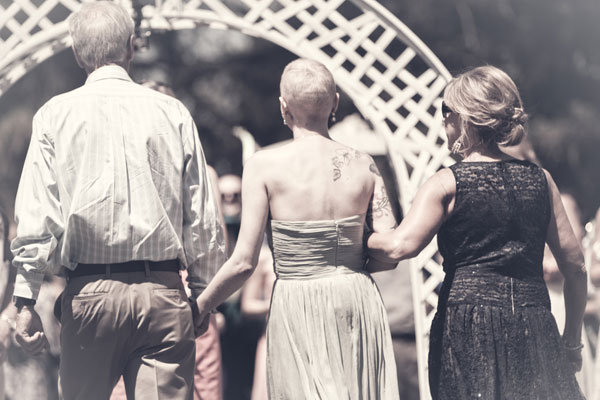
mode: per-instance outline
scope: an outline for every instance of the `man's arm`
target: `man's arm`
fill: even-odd
[[[37,299],[45,272],[55,269],[55,251],[63,235],[64,225],[55,170],[55,156],[54,143],[45,125],[43,107],[33,118],[32,135],[17,193],[15,205],[15,218],[17,225],[17,234],[11,245],[11,250],[14,256],[13,264],[17,269],[14,291],[15,296],[31,299]]]
[[[188,264],[188,285],[194,299],[204,290],[226,258],[224,234],[211,180],[195,124],[186,109],[182,133],[182,137],[184,145],[185,159],[183,182],[183,236],[184,248]]]
[[[15,219],[17,223],[17,234],[11,245],[11,250],[14,256],[13,265],[17,268],[14,289],[14,294],[17,298],[36,300],[46,271],[54,269],[55,252],[62,237],[64,228],[57,181],[55,171],[55,154],[54,143],[47,129],[48,125],[44,121],[44,107],[33,118],[32,135],[19,185],[15,206]],[[18,304],[16,327],[16,339],[27,352],[34,354],[38,353],[48,346],[40,319],[31,304],[26,305]]]

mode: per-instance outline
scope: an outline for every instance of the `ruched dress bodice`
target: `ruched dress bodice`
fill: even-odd
[[[356,215],[336,220],[314,221],[271,221],[271,230],[275,272],[277,277],[273,291],[267,329],[267,367],[269,399],[320,399],[334,400],[341,399],[399,399],[393,349],[385,310],[375,283],[364,269],[363,234],[365,215]]]
[[[337,220],[313,221],[271,221],[273,249],[275,265],[275,273],[279,279],[311,279],[328,276],[333,274],[358,273],[363,272],[364,256],[363,245],[364,215],[357,215]]]
[[[550,311],[549,295],[543,279],[542,262],[550,214],[549,192],[544,172],[539,166],[526,161],[511,160],[498,162],[465,162],[450,166],[456,180],[456,192],[453,210],[438,232],[438,247],[444,259],[445,278],[440,291],[437,312],[432,325],[430,337],[429,368],[431,393],[434,400],[446,400],[480,398],[486,400],[527,400],[531,399],[574,400],[582,399],[575,377],[566,360],[558,329]]]

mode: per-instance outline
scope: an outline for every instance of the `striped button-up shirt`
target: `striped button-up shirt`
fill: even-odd
[[[59,274],[63,267],[74,269],[78,263],[115,263],[137,260],[156,261],[178,259],[188,270],[188,283],[193,295],[198,295],[206,286],[225,259],[225,242],[204,156],[195,125],[188,111],[178,100],[134,83],[123,68],[111,65],[102,67],[91,73],[83,86],[70,92],[54,97],[37,112],[33,120],[32,136],[18,190],[15,209],[17,235],[11,245],[17,272],[14,295],[36,299],[45,273]]]

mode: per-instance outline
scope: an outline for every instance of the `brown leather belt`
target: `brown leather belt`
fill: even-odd
[[[120,263],[104,264],[91,264],[79,263],[74,271],[67,271],[67,275],[70,280],[70,278],[93,275],[108,275],[116,273],[146,272],[146,263],[150,271],[165,271],[178,272],[180,269],[180,265],[178,260],[153,261],[147,261],[137,260]]]

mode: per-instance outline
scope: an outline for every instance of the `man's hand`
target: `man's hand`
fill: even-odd
[[[17,315],[16,324],[16,330],[15,337],[20,346],[28,353],[32,355],[37,355],[49,348],[49,343],[44,333],[42,323],[39,316],[32,306],[23,306]]]
[[[205,316],[194,325],[195,335],[197,337],[201,336],[208,330],[210,322],[210,312],[209,314],[205,314]]]
[[[10,341],[12,329],[9,322],[3,319],[0,319],[0,364],[2,364],[5,360],[8,348],[10,344]]]
[[[210,318],[210,313],[205,312],[201,312],[199,307],[197,301],[190,297],[190,305],[192,309],[192,317],[195,335],[195,337],[198,337],[205,333],[208,330]]]

